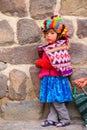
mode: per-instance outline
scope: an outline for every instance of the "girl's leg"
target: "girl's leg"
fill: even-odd
[[[44,127],[46,127],[52,125],[56,126],[56,125],[58,122],[58,118],[57,113],[53,105],[53,103],[51,103],[50,110],[50,112],[49,112],[47,120],[46,120],[43,122],[42,122],[41,126]]]
[[[50,121],[58,122],[58,117],[57,112],[53,104],[55,103],[51,103],[50,110],[50,112],[49,112],[47,120],[52,120]]]
[[[71,121],[69,115],[68,111],[64,103],[62,103],[54,102],[53,104],[58,114],[60,122],[63,124],[70,124]]]

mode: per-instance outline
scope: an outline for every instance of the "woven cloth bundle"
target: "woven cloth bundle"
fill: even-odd
[[[68,76],[72,74],[73,70],[71,64],[71,59],[68,51],[69,47],[67,45],[67,41],[65,40],[60,40],[55,43],[49,45],[45,47],[44,46],[44,50],[48,57],[50,61],[52,66],[58,71],[60,71],[61,75],[65,77],[66,76]]]

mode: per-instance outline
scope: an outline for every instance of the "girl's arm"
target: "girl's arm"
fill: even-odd
[[[36,60],[35,64],[40,67],[47,69],[51,69],[52,67],[51,63],[50,63],[49,59],[45,58],[43,59],[39,58],[41,59]]]

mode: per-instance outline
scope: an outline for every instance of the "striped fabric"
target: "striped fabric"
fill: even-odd
[[[75,103],[84,121],[84,125],[87,126],[87,95],[83,92],[78,94],[77,95],[75,91],[74,93],[74,97],[73,95],[74,101]]]

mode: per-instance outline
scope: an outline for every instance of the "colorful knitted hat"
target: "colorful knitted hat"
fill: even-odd
[[[55,16],[50,17],[44,21],[41,27],[42,32],[44,33],[49,29],[54,29],[57,33],[62,35],[66,35],[68,31],[67,27],[64,25],[63,20],[63,19],[57,15],[53,15]]]

